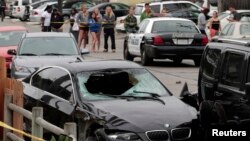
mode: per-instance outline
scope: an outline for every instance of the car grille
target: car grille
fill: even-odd
[[[185,140],[189,138],[190,138],[191,134],[191,129],[186,127],[187,128],[176,128],[171,130],[171,133],[173,140]]]
[[[156,130],[154,131],[147,131],[146,134],[147,138],[151,141],[168,141],[169,139],[169,133],[165,130]]]

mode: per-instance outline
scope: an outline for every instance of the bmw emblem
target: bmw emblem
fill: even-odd
[[[169,128],[171,126],[168,124],[163,125],[167,128]]]

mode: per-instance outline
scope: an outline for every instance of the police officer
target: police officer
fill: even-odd
[[[129,13],[125,19],[125,21],[124,26],[127,33],[131,33],[135,32],[138,28],[137,24],[137,20],[135,16],[134,15],[134,7],[131,7],[129,11]]]

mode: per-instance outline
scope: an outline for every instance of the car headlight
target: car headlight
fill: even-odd
[[[113,134],[108,136],[110,140],[111,139],[113,141],[118,141],[116,140],[125,141],[141,141],[140,137],[137,135],[133,133],[116,133],[118,134]]]

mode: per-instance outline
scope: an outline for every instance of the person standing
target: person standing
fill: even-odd
[[[94,11],[91,16],[91,17],[88,22],[89,24],[90,31],[92,38],[92,52],[96,52],[95,45],[96,47],[97,41],[97,33],[98,33],[100,29],[99,29],[101,25],[98,22],[98,20],[97,15]]]
[[[76,22],[78,23],[79,27],[78,45],[79,48],[81,48],[82,42],[84,39],[84,43],[83,46],[85,49],[88,43],[88,34],[89,30],[88,23],[88,17],[89,19],[88,15],[87,8],[85,4],[83,4],[81,8],[81,10],[78,14],[76,18]]]
[[[70,21],[70,33],[72,33],[77,43],[78,43],[79,28],[79,26],[76,21],[77,14],[78,12],[76,8],[72,8],[71,10]]]
[[[209,22],[210,36],[212,39],[216,34],[217,32],[221,31],[220,20],[218,18],[218,14],[215,10],[213,13],[213,15]]]
[[[127,33],[132,33],[137,30],[138,26],[137,25],[137,20],[135,16],[134,15],[134,7],[130,7],[129,12],[129,13],[125,19],[124,22],[125,20],[124,26]]]
[[[53,11],[51,17],[51,30],[54,32],[62,32],[62,25],[64,24],[64,20],[63,17],[57,9],[53,9]]]
[[[230,22],[233,22],[240,21],[241,17],[241,13],[240,15],[236,10],[235,6],[231,5],[230,7],[229,5],[229,10],[231,13],[230,12],[230,16],[227,20]]]
[[[104,31],[104,51],[102,52],[108,52],[108,38],[111,37],[111,45],[112,51],[114,54],[116,50],[115,41],[115,34],[114,30],[115,24],[116,19],[111,7],[107,5],[105,13],[103,17],[104,25],[103,23]]]
[[[143,13],[142,13],[140,17],[140,21],[141,23],[144,19],[153,17],[154,14],[150,7],[149,3],[145,3],[145,9]]]
[[[101,25],[99,29],[99,30],[96,35],[97,37],[97,42],[98,52],[100,49],[101,40],[100,36],[101,38],[102,27],[101,23],[102,23],[103,18],[98,8],[97,7],[94,11],[97,16],[97,22]]]
[[[51,20],[52,6],[48,5],[50,6],[47,6],[44,12],[42,13],[41,18],[41,23],[42,31],[45,32],[51,32]]]
[[[206,35],[205,29],[206,27],[207,22],[206,18],[207,10],[205,7],[200,14],[199,13],[198,18],[197,25],[202,34]]]
[[[5,16],[5,10],[6,4],[4,0],[0,0],[0,12],[1,20],[3,23]]]

